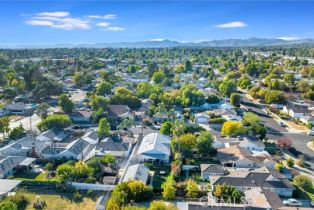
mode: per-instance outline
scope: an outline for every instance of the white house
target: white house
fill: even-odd
[[[171,139],[166,136],[159,133],[150,133],[144,137],[141,143],[138,151],[137,154],[139,161],[144,162],[156,161],[162,163],[169,163],[170,151],[170,140]]]
[[[299,119],[303,117],[304,116],[310,115],[311,112],[306,107],[296,106],[284,106],[283,108],[283,112],[287,114],[293,118]]]
[[[239,146],[243,148],[245,148],[250,151],[263,151],[265,150],[265,146],[263,142],[261,141],[252,141],[245,138],[244,140],[240,141],[239,142]]]
[[[136,164],[128,167],[126,172],[123,178],[123,182],[126,182],[132,180],[137,180],[141,181],[146,184],[149,176],[149,170],[145,165],[141,164]]]

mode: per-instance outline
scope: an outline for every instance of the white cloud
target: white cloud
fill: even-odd
[[[155,39],[151,39],[148,41],[153,41],[160,42],[166,40],[162,38],[153,38]]]
[[[216,27],[221,28],[242,28],[247,26],[247,24],[241,21],[235,21],[233,22],[225,23],[217,25],[216,26]]]
[[[282,40],[289,41],[293,41],[298,40],[301,38],[299,37],[279,37],[277,38]]]
[[[91,28],[91,27],[88,21],[84,20],[82,20],[79,18],[64,18],[57,22],[51,27],[58,28],[67,30],[80,29],[87,29]]]
[[[24,22],[29,25],[40,26],[53,26],[53,23],[51,21],[43,20],[28,20]]]
[[[98,15],[90,15],[86,16],[87,18],[96,19],[116,19],[117,17],[117,15],[113,14],[109,14],[105,15],[102,15],[104,16]]]
[[[38,13],[37,16],[41,16],[52,17],[66,17],[70,15],[70,13],[68,12],[62,11],[58,11],[56,12],[46,12]]]
[[[121,31],[125,30],[125,28],[117,26],[110,26],[112,27],[107,27],[106,30],[111,31]]]
[[[91,28],[89,21],[80,19],[81,18],[63,17],[59,17],[43,16],[37,17],[39,16],[35,16],[30,19],[25,21],[25,23],[29,25],[44,26],[48,26],[53,28],[66,29],[64,30],[83,29],[87,29]]]
[[[96,25],[100,27],[104,27],[104,28],[109,26],[111,24],[107,22],[100,22],[96,24]]]
[[[85,29],[89,29],[96,26],[104,29],[110,31],[121,31],[126,29],[118,26],[109,26],[112,25],[108,22],[101,22],[101,19],[115,19],[116,15],[112,14],[102,15],[104,16],[98,15],[87,16],[77,17],[73,17],[69,12],[63,11],[58,11],[56,12],[43,12],[32,15],[26,17],[25,24],[29,25],[38,26],[45,26],[58,29],[69,30],[79,29],[81,30]]]

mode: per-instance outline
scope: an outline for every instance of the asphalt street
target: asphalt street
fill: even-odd
[[[253,112],[259,116],[262,123],[266,126],[267,130],[267,135],[268,139],[273,140],[277,140],[278,138],[286,136],[287,137],[293,142],[293,145],[298,151],[303,153],[305,158],[306,163],[310,166],[310,170],[314,171],[314,152],[309,148],[306,145],[313,137],[305,133],[296,133],[288,132],[288,130],[280,126],[277,121],[276,121],[270,116],[265,113],[263,109],[263,106],[255,103],[251,101],[243,95],[243,96],[242,100],[245,105],[250,108],[252,112]]]

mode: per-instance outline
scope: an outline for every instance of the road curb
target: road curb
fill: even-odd
[[[309,148],[313,151],[314,151],[314,147],[310,145],[314,143],[313,142],[309,142],[306,144],[308,148]]]

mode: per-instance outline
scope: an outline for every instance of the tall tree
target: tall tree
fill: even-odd
[[[62,94],[59,98],[58,104],[66,114],[68,114],[72,113],[72,112],[74,108],[74,103],[70,100],[66,94]]]
[[[107,121],[106,118],[101,118],[103,119],[100,119],[98,127],[98,133],[100,138],[102,138],[109,135],[110,131],[110,125]]]
[[[4,117],[0,118],[0,133],[3,133],[3,137],[5,138],[5,133],[8,133],[10,131],[9,124],[9,118],[7,117]]]

